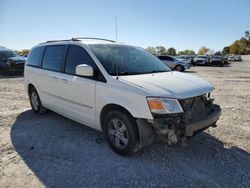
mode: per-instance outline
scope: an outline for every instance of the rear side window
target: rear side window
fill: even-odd
[[[66,63],[65,68],[65,73],[66,73],[70,74],[75,75],[75,70],[77,65],[81,64],[85,64],[89,65],[93,67],[93,69],[96,69],[96,66],[94,62],[86,50],[81,47],[77,46],[70,46],[68,51]]]
[[[66,50],[66,46],[49,46],[47,47],[46,47],[44,55],[43,60],[42,68],[49,70],[58,71],[56,72],[61,72],[63,70],[65,55]]]
[[[44,47],[39,47],[32,49],[32,50],[29,54],[27,61],[27,63],[25,64],[36,67],[40,67],[42,59],[42,56],[44,51]]]

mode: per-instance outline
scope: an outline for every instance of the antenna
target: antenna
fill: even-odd
[[[115,18],[115,22],[116,34],[116,44],[117,42],[118,37],[117,26],[117,15]]]
[[[116,44],[117,42],[118,35],[117,32],[117,15],[115,18],[115,22],[116,36]],[[116,61],[116,78],[118,81],[119,77],[118,68],[118,64]]]

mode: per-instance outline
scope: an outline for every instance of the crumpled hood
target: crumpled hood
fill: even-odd
[[[153,96],[161,96],[175,98],[179,99],[183,99],[197,96],[211,92],[214,88],[209,82],[203,79],[196,76],[191,75],[188,73],[182,73],[175,71],[171,72],[159,73],[150,74],[136,75],[124,76],[120,76],[118,79],[129,84],[140,88],[147,92]]]

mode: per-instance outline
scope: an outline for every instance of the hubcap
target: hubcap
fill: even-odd
[[[32,92],[31,95],[31,103],[34,110],[38,110],[39,102],[38,101],[38,97],[36,93],[34,92]]]
[[[109,123],[109,136],[111,141],[117,148],[122,149],[126,148],[126,147],[128,143],[128,133],[125,125],[121,120],[117,119],[112,119]]]

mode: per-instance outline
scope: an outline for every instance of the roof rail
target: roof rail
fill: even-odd
[[[77,41],[86,40],[84,39],[88,40],[90,39],[91,40],[99,40],[111,42],[115,43],[115,41],[107,39],[98,38],[88,37],[77,37],[75,38],[63,40],[52,40],[41,43],[39,44],[43,44],[55,42],[64,42]]]
[[[74,41],[78,41],[80,40],[67,39],[65,40],[52,40],[41,43],[39,44],[43,44],[55,42],[61,42]]]
[[[111,42],[115,43],[115,41],[107,39],[100,38],[88,37],[75,37],[77,38],[72,38],[73,41],[83,40],[87,39],[86,40],[90,39],[91,40],[99,40]]]

